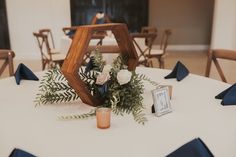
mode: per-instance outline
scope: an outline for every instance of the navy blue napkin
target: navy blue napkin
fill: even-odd
[[[183,79],[189,74],[189,70],[184,66],[186,65],[184,65],[179,61],[178,61],[175,66],[171,73],[164,77],[166,78],[164,79],[177,78],[177,81],[181,81]]]
[[[100,95],[100,97],[104,97],[106,92],[108,91],[108,83],[107,82],[102,85],[98,85],[98,91]]]
[[[21,62],[18,66],[18,67],[15,73],[15,78],[17,85],[19,85],[21,80],[21,79],[30,80],[34,80],[38,81],[39,80],[37,76],[27,67],[22,63]]]
[[[217,96],[214,97],[217,99],[222,99],[221,104],[225,106],[226,105],[236,105],[236,82],[235,84],[225,90],[217,95]]]
[[[17,149],[15,148],[11,153],[9,156],[10,157],[37,157],[23,150],[19,149]]]
[[[220,93],[216,96],[214,97],[217,99],[223,99],[224,97],[229,91],[230,90],[235,86],[236,86],[236,83],[234,84],[222,92]]]
[[[207,147],[204,143],[200,138],[197,138],[185,144],[170,154],[165,157],[214,157],[214,156]]]

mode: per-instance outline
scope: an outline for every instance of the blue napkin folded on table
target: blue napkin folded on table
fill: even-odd
[[[221,104],[225,106],[226,105],[236,105],[236,82],[235,84],[225,90],[217,95],[217,96],[214,97],[217,99],[222,99],[222,100]]]
[[[197,138],[185,144],[170,154],[165,157],[214,157],[214,156],[207,147],[204,143],[200,138]]]
[[[18,66],[18,67],[15,73],[15,79],[17,84],[19,85],[21,80],[21,79],[30,80],[37,80],[37,81],[39,80],[37,76],[27,67],[22,63],[21,62]]]
[[[171,73],[166,76],[165,75],[165,79],[175,78],[178,80],[176,81],[181,81],[183,79],[189,74],[189,70],[184,66],[186,65],[184,65],[179,61],[178,61],[175,66]]]
[[[10,157],[36,157],[36,156],[29,153],[23,150],[19,149],[17,149],[15,148],[11,153],[9,156]]]
[[[216,96],[214,97],[217,99],[223,99],[224,97],[229,91],[230,90],[235,86],[236,86],[236,83],[234,84],[222,92],[220,93]]]

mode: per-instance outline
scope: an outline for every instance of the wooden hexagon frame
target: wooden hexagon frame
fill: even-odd
[[[68,81],[69,85],[75,90],[80,97],[83,102],[87,104],[92,106],[96,106],[101,105],[102,101],[92,96],[86,85],[81,79],[78,73],[79,69],[81,66],[83,61],[83,57],[86,55],[88,46],[94,32],[97,31],[102,31],[111,30],[115,37],[119,47],[121,53],[127,56],[128,56],[128,70],[135,70],[136,67],[138,62],[138,58],[137,53],[133,44],[126,25],[124,24],[120,24],[116,23],[116,24],[111,23],[111,24],[89,25],[82,26],[78,27],[75,35],[73,39],[72,44],[61,69],[61,70],[65,77]]]

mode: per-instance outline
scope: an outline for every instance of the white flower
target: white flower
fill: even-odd
[[[130,81],[132,74],[130,71],[126,70],[120,70],[117,74],[117,79],[119,84],[122,85],[128,83]]]
[[[97,20],[98,19],[104,18],[104,13],[97,13],[96,16]]]
[[[107,72],[103,72],[105,73],[101,73],[97,76],[96,83],[98,85],[102,85],[110,79],[110,74]]]
[[[104,66],[103,69],[102,73],[109,73],[112,68],[113,67],[109,64],[108,64]]]

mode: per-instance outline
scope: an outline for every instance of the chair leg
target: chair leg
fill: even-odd
[[[45,70],[47,62],[46,61],[42,61],[42,70]]]
[[[217,61],[215,57],[212,58],[215,64],[217,70],[222,80],[222,81],[227,83],[227,81],[220,66],[218,61]]]
[[[161,61],[160,64],[160,68],[163,69],[164,69],[164,59],[161,58],[160,61]]]
[[[158,58],[159,63],[159,67],[160,69],[164,69],[164,59],[160,58]]]
[[[209,51],[208,54],[207,64],[205,74],[206,77],[209,77],[210,73],[211,66],[212,62],[212,51]]]
[[[153,69],[153,61],[150,59],[148,59],[147,62],[147,67],[152,67]]]
[[[9,72],[9,75],[12,76],[14,75],[14,71],[13,58],[11,53],[9,53],[8,56]]]
[[[0,69],[0,76],[1,76],[7,65],[7,61],[5,60],[1,68]]]

